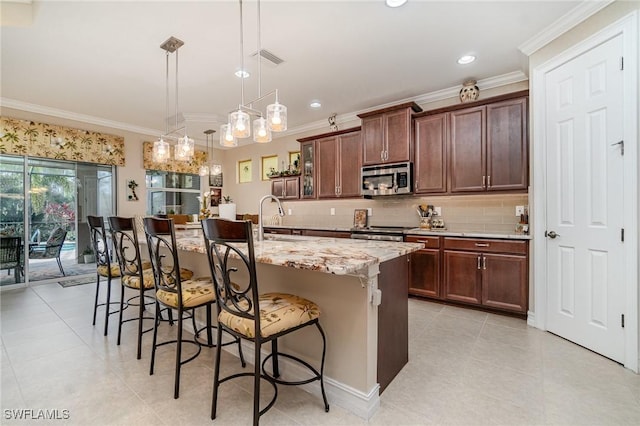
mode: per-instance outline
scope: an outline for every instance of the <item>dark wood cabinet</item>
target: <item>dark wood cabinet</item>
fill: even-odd
[[[450,137],[449,141],[450,163],[450,192],[459,192],[486,191],[486,185],[486,106],[480,106],[450,113]]]
[[[297,139],[301,144],[302,178],[301,187],[301,199],[349,197],[360,197],[360,174],[362,163],[362,145],[361,126],[328,133]]]
[[[351,234],[349,231],[339,231],[321,230],[317,230],[303,229],[301,235],[308,236],[324,237],[335,238],[350,238]]]
[[[450,164],[450,189],[451,193],[464,192],[518,190],[526,190],[528,185],[527,98],[523,97],[450,112],[450,133],[449,142]]]
[[[358,115],[362,120],[363,155],[362,160],[362,165],[370,165],[412,161],[412,146],[411,119],[412,112],[418,112],[422,109],[413,102],[403,104]]]
[[[300,198],[305,199],[312,199],[316,198],[315,185],[316,178],[315,175],[315,141],[312,140],[301,143],[301,189]]]
[[[360,195],[360,170],[362,163],[362,140],[360,131],[317,139],[316,142],[317,195],[318,198],[355,197]]]
[[[447,191],[447,162],[448,114],[443,113],[437,115],[420,117],[414,120],[414,133],[415,149],[414,172],[414,191],[416,194],[439,193],[443,193]]]
[[[527,98],[521,98],[487,105],[487,186],[487,191],[528,189],[528,153]]]
[[[444,242],[444,299],[520,313],[526,313],[528,296],[528,242],[524,241],[461,238],[445,237]]]
[[[275,178],[271,179],[271,194],[281,199],[300,199],[300,186],[299,184],[300,180],[300,176],[291,176],[289,177],[285,177]]]
[[[441,298],[441,262],[440,241],[440,237],[431,237],[407,235],[404,241],[411,242],[417,242],[423,244],[424,248],[410,254],[409,274],[409,294],[439,299]]]

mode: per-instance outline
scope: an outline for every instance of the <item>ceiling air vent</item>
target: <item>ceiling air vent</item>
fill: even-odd
[[[278,65],[284,62],[284,60],[280,58],[271,52],[265,49],[261,49],[259,52],[260,56],[270,62],[274,65]],[[249,56],[254,57],[256,57],[258,54],[257,50]]]

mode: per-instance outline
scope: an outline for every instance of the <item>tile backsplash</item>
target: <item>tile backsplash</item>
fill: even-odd
[[[372,214],[368,219],[370,225],[402,226],[417,227],[420,222],[415,208],[420,204],[428,204],[441,208],[441,215],[448,230],[459,232],[513,232],[520,218],[515,215],[516,206],[529,204],[527,194],[486,194],[478,195],[379,198],[371,200],[282,201],[287,215],[280,221],[283,226],[315,226],[349,228],[353,225],[354,209],[372,208]],[[268,216],[272,214],[265,205],[265,224],[269,222]],[[275,211],[275,203],[271,208]]]

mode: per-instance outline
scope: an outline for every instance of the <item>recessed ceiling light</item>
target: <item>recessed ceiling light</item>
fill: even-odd
[[[405,4],[408,0],[386,0],[385,2],[388,7],[393,7],[391,8],[399,7]]]
[[[461,57],[456,61],[460,64],[468,64],[474,61],[475,61],[476,57],[472,55],[465,55]]]
[[[239,70],[235,72],[235,75],[239,78],[247,78],[251,75],[245,70]]]
[[[320,108],[322,106],[320,102],[318,101],[314,101],[310,103],[310,107],[313,108]]]

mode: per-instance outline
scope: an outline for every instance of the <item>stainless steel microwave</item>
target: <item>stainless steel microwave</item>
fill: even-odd
[[[361,187],[362,195],[367,196],[396,195],[412,193],[412,165],[409,161],[403,163],[399,163],[369,166],[362,167],[361,180]]]

